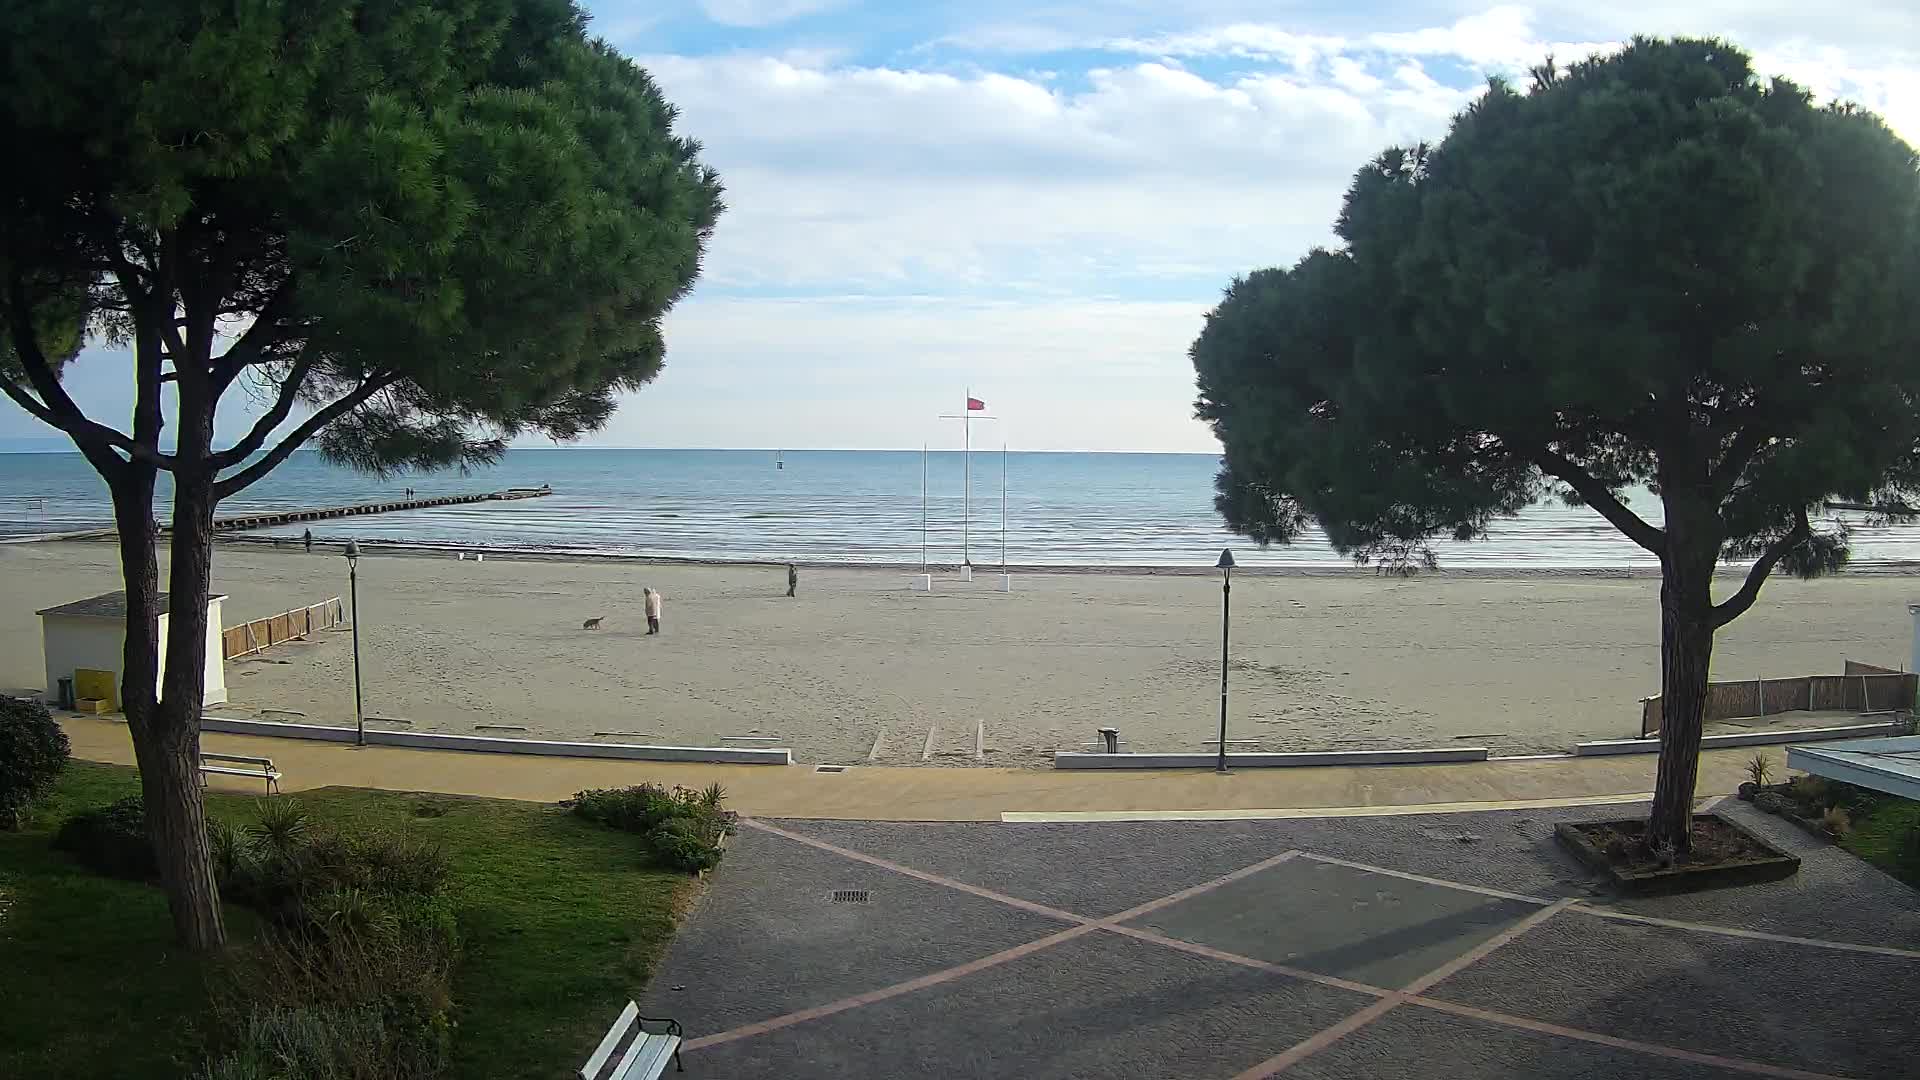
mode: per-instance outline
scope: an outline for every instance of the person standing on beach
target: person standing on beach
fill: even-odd
[[[789,597],[795,597],[797,588],[798,578],[797,565],[790,562],[787,566],[787,573],[788,589],[786,595]]]
[[[652,635],[660,634],[661,627],[661,616],[663,596],[657,591],[649,587],[643,589],[644,597],[644,611],[648,627],[647,634]]]
[[[310,528],[303,531],[303,538],[304,548],[307,553],[311,553],[313,542],[313,537]]]

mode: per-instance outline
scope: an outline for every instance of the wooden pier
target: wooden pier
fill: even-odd
[[[541,497],[552,493],[550,488],[518,488],[486,493],[410,499],[343,506],[260,513],[218,519],[212,524],[215,532],[228,532],[280,526],[302,522],[495,501],[509,501]]]

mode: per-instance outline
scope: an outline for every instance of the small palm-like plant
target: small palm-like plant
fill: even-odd
[[[1746,769],[1752,782],[1760,787],[1767,787],[1772,780],[1774,775],[1772,764],[1764,754],[1756,754],[1752,760],[1747,764]]]
[[[258,805],[258,820],[247,828],[248,836],[256,848],[267,854],[285,858],[294,853],[306,839],[311,829],[311,822],[303,807],[293,799],[283,798],[262,800]]]

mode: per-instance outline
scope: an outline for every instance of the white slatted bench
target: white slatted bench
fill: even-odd
[[[268,794],[277,793],[281,774],[269,758],[221,754],[202,751],[199,769],[204,784],[206,774],[231,775],[264,780]]]
[[[630,1001],[587,1062],[578,1072],[579,1080],[658,1080],[670,1058],[678,1071],[685,1071],[680,1061],[679,1048],[683,1038],[681,1026],[674,1020],[641,1017],[636,1003]],[[665,1025],[663,1031],[651,1032],[645,1029],[647,1024]]]

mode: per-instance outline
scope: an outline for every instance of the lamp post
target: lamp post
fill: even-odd
[[[1223,774],[1227,772],[1228,666],[1228,646],[1230,626],[1229,615],[1230,609],[1231,573],[1235,565],[1230,549],[1223,548],[1216,566],[1223,571],[1222,588],[1223,601],[1222,622],[1222,654],[1219,739],[1217,766],[1217,772]]]
[[[353,651],[356,719],[356,746],[364,746],[364,717],[362,703],[362,689],[357,609],[357,560],[360,553],[356,542],[350,538],[343,552],[349,564],[350,581],[351,623],[353,639]]]

